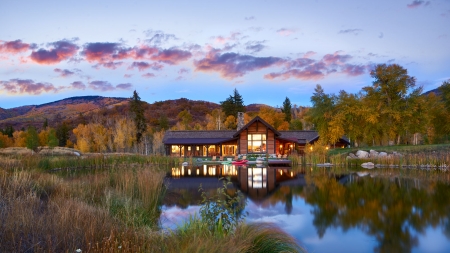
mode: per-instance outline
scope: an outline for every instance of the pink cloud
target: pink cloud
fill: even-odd
[[[151,59],[156,61],[160,61],[171,65],[175,65],[190,58],[192,55],[190,52],[182,50],[176,49],[165,49],[167,50],[162,50],[152,56]]]
[[[282,28],[276,31],[279,35],[284,36],[289,36],[293,34],[294,32],[295,34],[295,30],[292,29]]]
[[[220,54],[217,50],[213,50],[208,53],[206,57],[200,60],[194,62],[197,71],[208,72],[216,72],[220,73],[222,77],[229,79],[233,79],[244,75],[248,72],[258,70],[280,64],[284,62],[284,60],[280,58],[274,57],[256,57],[249,55],[242,55],[235,53],[228,53]]]
[[[120,84],[116,85],[116,88],[119,89],[129,90],[132,86],[132,84],[128,83],[122,83],[124,84]]]
[[[145,73],[147,74],[143,74],[142,77],[147,78],[151,78],[155,77],[155,74],[151,73]]]
[[[310,70],[305,70],[293,69],[284,72],[278,73],[272,73],[264,75],[265,80],[266,79],[273,80],[273,79],[280,78],[284,80],[291,78],[294,78],[304,80],[316,80],[321,79],[326,75],[320,71],[312,69]]]
[[[13,41],[0,41],[0,53],[5,53],[16,54],[28,51],[28,50],[33,48],[36,46],[33,44],[29,45],[31,44],[24,43],[23,44],[21,40],[17,40]]]
[[[86,85],[82,82],[80,81],[76,81],[74,82],[73,82],[69,85],[74,89],[84,90],[86,89]]]
[[[66,40],[58,41],[57,42],[49,43],[50,48],[49,50],[45,49],[41,49],[31,52],[30,59],[37,63],[42,64],[55,64],[68,59],[76,54],[79,47],[71,42]]]
[[[307,52],[302,56],[305,58],[310,58],[317,54],[317,53],[313,51],[309,51]]]
[[[0,89],[10,94],[22,94],[39,95],[44,92],[51,92],[56,93],[65,88],[66,87],[56,87],[50,83],[34,82],[33,80],[25,79],[12,79],[8,81],[0,81]]]
[[[112,69],[116,69],[122,65],[123,65],[123,62],[101,62],[103,63],[99,63],[92,66],[92,67],[96,69],[100,69],[100,66],[102,66],[106,68]]]

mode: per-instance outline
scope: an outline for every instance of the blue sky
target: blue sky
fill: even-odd
[[[25,105],[45,103],[73,96],[96,95],[129,98],[136,89],[143,100],[150,102],[181,98],[219,102],[225,100],[236,87],[244,99],[245,104],[262,103],[280,107],[287,96],[293,104],[308,106],[316,83],[322,85],[326,93],[337,93],[341,90],[354,93],[371,84],[370,70],[378,63],[398,64],[407,69],[409,75],[416,77],[416,84],[427,90],[434,89],[450,78],[450,0],[420,1],[415,0],[345,1],[319,0],[313,1],[198,1],[35,1],[5,0],[0,2],[0,74],[0,107],[9,108]]]

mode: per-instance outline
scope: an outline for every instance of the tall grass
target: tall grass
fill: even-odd
[[[213,233],[199,218],[191,217],[191,219],[183,226],[169,234],[165,239],[166,243],[163,244],[163,252],[215,252],[219,253],[224,252],[250,252],[254,253],[265,252],[306,252],[303,248],[299,246],[296,240],[273,224],[260,223],[250,224],[240,223],[233,233],[223,236],[223,234]]]

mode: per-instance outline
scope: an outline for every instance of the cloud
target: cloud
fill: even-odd
[[[134,75],[131,74],[124,74],[124,78],[130,78]]]
[[[145,73],[147,74],[143,74],[142,77],[147,78],[151,78],[155,77],[155,74],[151,73]]]
[[[92,67],[96,69],[100,69],[100,66],[103,66],[105,68],[114,69],[112,70],[116,69],[122,65],[123,65],[123,62],[111,62],[113,61],[109,62],[99,63],[92,66]]]
[[[245,49],[251,53],[249,54],[253,54],[262,51],[266,46],[262,44],[266,42],[265,40],[262,41],[250,41],[245,44],[246,45]]]
[[[55,87],[53,84],[49,83],[37,82],[37,83],[32,80],[28,79],[12,79],[8,81],[0,81],[0,90],[10,94],[22,94],[39,95],[44,92],[51,92],[56,93],[65,87]]]
[[[190,52],[184,50],[180,50],[175,48],[171,48],[171,49],[162,50],[152,56],[151,57],[152,60],[163,62],[167,64],[174,65],[178,64],[178,63],[189,59],[192,55]]]
[[[128,83],[122,83],[124,84],[120,84],[116,85],[116,88],[119,89],[129,90],[132,86],[132,84]]]
[[[41,49],[31,52],[30,59],[37,63],[42,64],[55,64],[68,59],[76,54],[79,47],[71,41],[66,40],[56,41],[47,45],[51,48],[49,49]]]
[[[240,32],[231,32],[229,36],[223,37],[225,36],[216,36],[210,37],[215,40],[216,43],[220,44],[224,44],[228,42],[229,41],[238,41],[247,36],[242,37]]]
[[[134,62],[127,68],[130,69],[138,68],[139,71],[143,71],[149,68],[154,69],[152,70],[158,71],[162,69],[163,69],[164,65],[160,64],[156,62],[149,64],[151,63],[143,62]]]
[[[84,90],[86,89],[86,85],[82,82],[80,81],[76,81],[74,82],[73,82],[69,85],[74,89]]]
[[[347,34],[351,33],[352,34],[357,35],[364,30],[360,29],[347,29],[345,30],[341,30],[337,33],[340,34]]]
[[[111,68],[115,68],[119,65],[115,61],[124,59],[145,60],[152,60],[167,63],[165,64],[175,65],[190,58],[192,55],[189,51],[177,49],[178,48],[162,49],[146,45],[142,45],[138,47],[128,48],[123,46],[119,43],[100,43],[89,43],[84,45],[84,50],[80,53],[85,56],[87,61],[92,62],[97,62],[102,63],[95,67],[102,66]]]
[[[56,69],[55,67],[54,72],[58,73],[60,77],[67,77],[71,76],[75,74],[75,72],[65,69],[64,70],[57,68]]]
[[[36,45],[34,44],[30,44],[24,43],[23,44],[21,40],[16,40],[14,41],[0,41],[0,53],[5,53],[16,54],[28,51],[30,49],[32,49],[36,47]]]
[[[174,80],[180,80],[185,79],[184,76],[189,73],[190,73],[190,70],[186,68],[181,68],[178,72],[178,77]]]
[[[413,3],[407,4],[408,9],[409,8],[412,9],[416,8],[420,6],[428,6],[430,3],[430,1],[426,1],[416,0],[412,2]]]
[[[292,29],[282,28],[276,31],[279,35],[284,36],[289,36],[294,33],[295,33],[295,30]]]
[[[250,21],[248,20],[253,20],[256,18],[253,16],[248,16],[250,17],[245,17],[245,20]]]
[[[256,57],[249,55],[242,55],[235,53],[228,53],[220,54],[220,52],[213,50],[208,53],[206,57],[200,60],[194,62],[197,71],[208,72],[216,72],[220,73],[222,77],[229,79],[233,79],[244,75],[248,72],[258,70],[280,64],[285,61],[283,59],[275,57]]]
[[[178,40],[178,38],[173,34],[169,34],[162,32],[164,31],[156,30],[158,31],[150,30],[146,30],[148,31],[144,31],[144,33],[147,37],[151,37],[151,38],[146,40],[146,42],[147,42],[154,45],[159,45],[163,43],[167,42],[172,39],[173,40]]]
[[[302,56],[305,58],[309,58],[317,54],[317,53],[313,51],[309,51],[307,52]]]
[[[93,43],[89,43],[85,44],[83,49],[81,53],[85,57],[88,62],[101,62],[99,63],[111,62],[117,60],[125,59],[131,57],[132,49],[128,48],[122,47],[120,43],[114,43],[104,42],[106,43],[98,42]]]
[[[91,81],[93,82],[89,82],[89,88],[94,89],[92,90],[107,91],[111,91],[115,89],[116,88],[109,83],[110,82],[104,81]]]
[[[381,33],[379,34],[378,38],[382,39],[384,36],[383,32],[379,32]]]
[[[347,63],[353,57],[338,51],[333,54],[326,54],[318,61],[305,57],[292,60],[288,60],[284,63],[286,70],[279,72],[274,72],[264,75],[264,78],[271,80],[279,78],[283,80],[291,78],[306,80],[316,80],[321,79],[332,73],[339,73],[351,76],[356,76],[364,74],[368,66],[360,65],[355,65]],[[308,52],[306,55],[312,53]]]

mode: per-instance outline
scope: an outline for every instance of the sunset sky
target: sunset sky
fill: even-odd
[[[409,75],[416,77],[416,84],[424,87],[424,91],[436,88],[450,77],[450,0],[415,1],[411,0],[349,1],[322,0],[310,1],[293,0],[223,1],[38,1],[2,0],[0,6],[0,108],[10,108],[24,105],[41,104],[74,96],[95,95],[114,97],[131,97],[133,90],[137,90],[142,99],[150,103],[170,99],[185,98],[219,103],[227,98],[235,87],[243,97],[245,104],[262,103],[280,107],[287,96],[293,104],[308,106],[315,86],[321,84],[326,93],[337,93],[341,90],[354,93],[371,84],[370,70],[378,63],[398,64],[407,69]]]

